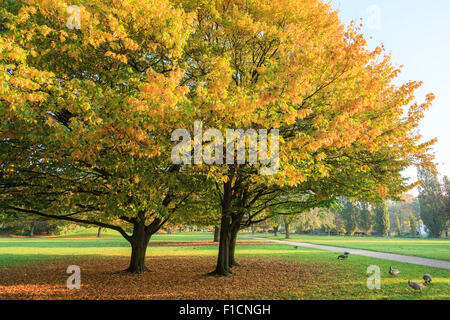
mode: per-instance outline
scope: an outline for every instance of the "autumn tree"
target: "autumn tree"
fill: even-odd
[[[290,239],[291,232],[291,228],[294,223],[295,223],[296,215],[284,215],[283,217],[283,221],[285,232],[285,239]]]
[[[277,237],[281,227],[282,227],[283,223],[283,220],[281,216],[275,216],[268,221],[271,227],[275,237]]]
[[[316,208],[309,210],[295,216],[290,217],[293,225],[297,231],[304,232],[316,230],[321,230],[330,232],[331,230],[336,228],[335,221],[335,217],[340,215],[327,208]]]
[[[397,86],[392,83],[401,70],[393,65],[382,46],[370,51],[357,26],[344,27],[330,5],[318,0],[294,1],[281,0],[271,1],[262,0],[244,1],[219,0],[213,1],[179,0],[188,13],[194,13],[193,31],[186,46],[183,66],[186,71],[184,82],[189,88],[190,107],[182,110],[192,116],[192,120],[202,121],[204,128],[215,128],[224,134],[226,129],[278,129],[280,136],[279,171],[271,176],[260,176],[261,164],[214,164],[208,168],[202,167],[217,184],[221,195],[218,205],[221,211],[221,233],[216,274],[229,274],[229,254],[233,228],[239,230],[240,219],[248,212],[250,201],[233,220],[233,203],[241,203],[242,195],[260,193],[265,196],[280,186],[296,186],[319,201],[343,195],[374,200],[403,192],[411,187],[401,176],[401,170],[412,164],[430,165],[431,157],[427,153],[430,142],[419,144],[420,136],[415,132],[421,118],[433,99],[429,94],[424,104],[413,103],[414,91],[421,85],[417,81]],[[410,105],[406,113],[403,108]]]
[[[116,230],[131,244],[132,252],[128,271],[134,273],[146,271],[145,256],[149,240],[181,207],[196,183],[194,178],[184,179],[179,167],[170,161],[170,134],[179,124],[176,112],[189,88],[180,85],[183,75],[177,62],[182,57],[182,48],[190,32],[190,16],[167,0],[157,1],[138,0],[120,1],[115,0],[97,1],[32,0],[14,1],[1,0],[0,11],[0,183],[0,209],[10,214],[17,212],[32,216],[68,221]],[[133,228],[132,235],[125,231],[129,226]]]
[[[390,201],[388,203],[388,207],[391,217],[391,225],[395,225],[395,218],[398,216],[401,222],[405,223],[409,221],[410,214],[413,214],[416,218],[420,217],[420,207],[418,198],[406,193],[400,196],[398,200]]]

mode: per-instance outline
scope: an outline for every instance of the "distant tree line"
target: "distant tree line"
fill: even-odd
[[[437,173],[419,167],[418,172],[418,178],[421,182],[419,189],[420,216],[431,236],[438,238],[445,232],[448,237],[448,230],[450,226],[450,183],[448,177],[444,176],[442,183],[438,180]]]
[[[287,239],[292,230],[298,233],[322,233],[347,235],[408,236],[416,237],[424,229],[428,232],[428,236],[437,238],[444,235],[448,238],[450,195],[450,183],[446,176],[441,184],[433,173],[420,171],[420,177],[423,183],[419,189],[419,196],[415,197],[409,194],[404,194],[396,201],[380,201],[374,204],[360,201],[353,201],[341,196],[337,204],[330,208],[316,208],[297,215],[283,216],[278,216],[272,219],[270,223],[264,225],[264,231],[269,226],[275,235],[287,228]]]

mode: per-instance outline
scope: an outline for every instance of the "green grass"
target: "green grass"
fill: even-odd
[[[131,246],[118,232],[110,230],[102,231],[101,237],[97,239],[97,229],[91,228],[55,237],[17,238],[0,238],[0,267],[32,263],[38,261],[53,258],[72,256],[91,256],[95,255],[118,256],[131,255]],[[151,241],[203,241],[212,240],[212,233],[198,232],[193,233],[185,232],[171,234],[157,234],[152,237]],[[157,255],[178,255],[180,251],[186,252],[196,250],[203,247],[169,247],[158,247],[149,248],[149,253]]]
[[[450,240],[448,239],[394,238],[368,237],[331,236],[321,235],[302,235],[292,234],[290,241],[298,240],[302,242],[358,249],[363,249],[375,251],[430,258],[450,261]],[[273,234],[255,234],[256,237],[264,237],[272,239],[285,240],[284,235],[280,235],[274,238]]]
[[[211,232],[178,232],[170,234],[162,234],[158,233],[152,236],[151,240],[154,241],[203,241],[212,240],[213,236]],[[75,232],[69,233],[63,235],[52,237],[50,238],[56,238],[60,239],[65,238],[96,238],[98,229],[96,228],[87,228]],[[124,239],[117,231],[106,229],[102,229],[101,235],[101,239]],[[36,239],[42,239],[41,237]]]
[[[248,256],[271,259],[276,258],[291,260],[301,263],[312,264],[325,275],[325,280],[318,284],[316,280],[272,298],[293,299],[450,299],[450,271],[447,270],[354,255],[345,261],[337,261],[335,252],[326,251],[309,248],[300,248],[296,249],[288,245],[276,244],[258,245],[237,245],[237,259]],[[131,251],[129,244],[120,235],[110,231],[102,234],[102,238],[96,238],[93,230],[83,230],[76,233],[60,237],[48,238],[0,238],[0,268],[5,268],[38,265],[45,262],[50,263],[54,259],[63,259],[70,262],[71,257],[91,259],[101,256],[129,256]],[[149,257],[162,256],[215,256],[217,252],[217,246],[157,246],[149,248],[148,253]],[[155,236],[153,240],[166,241],[211,240],[212,233],[177,233],[169,235],[161,234]],[[378,265],[381,270],[381,290],[369,290],[365,284],[369,275],[365,272],[370,265]],[[423,293],[413,291],[407,285],[407,280],[419,281],[424,273],[429,273],[433,275],[433,283],[425,289]],[[422,242],[422,246],[428,245],[427,249],[432,251],[440,241],[416,240]],[[400,276],[395,278],[387,274],[390,265],[401,270]],[[294,239],[323,242],[321,238],[295,235]],[[357,239],[364,248],[373,248],[374,244],[366,241],[371,239]],[[380,247],[389,249],[392,244],[389,239],[376,239],[384,245]],[[415,240],[392,239],[391,241],[405,242],[405,246],[414,246]],[[241,298],[268,298],[257,296],[244,296]],[[353,239],[340,238],[330,240],[348,241]]]
[[[295,249],[291,246],[279,245],[255,247],[247,246],[239,248],[238,254],[245,255],[272,257],[274,256],[285,259],[314,264],[321,268],[326,270],[326,284],[312,287],[305,284],[304,294],[298,291],[287,292],[279,298],[288,299],[366,299],[370,300],[379,299],[395,300],[412,299],[450,299],[450,270],[420,266],[416,265],[354,255],[343,261],[338,261],[334,252],[320,250],[309,248],[303,248]],[[367,280],[370,275],[366,273],[367,268],[372,265],[379,266],[381,273],[381,290],[371,290],[366,287]],[[425,289],[423,293],[413,292],[407,285],[407,280],[420,281],[424,273],[429,273],[433,275],[433,283]],[[388,271],[390,266],[401,270],[401,274],[397,277],[389,276]]]

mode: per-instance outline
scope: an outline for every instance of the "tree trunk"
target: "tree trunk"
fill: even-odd
[[[222,204],[222,213],[220,230],[219,249],[217,262],[216,269],[210,274],[213,275],[227,276],[231,273],[230,268],[229,258],[229,254],[231,230],[231,205],[232,195],[231,182],[229,181],[224,183],[224,190]]]
[[[230,244],[229,251],[229,264],[230,268],[234,267],[235,266],[239,266],[239,264],[235,259],[235,251],[237,236],[240,229],[241,223],[243,216],[244,215],[239,215],[234,217],[235,220],[232,223],[231,229],[230,232],[230,241],[229,246]]]
[[[34,231],[36,223],[37,222],[33,221],[30,228],[30,232],[29,237],[33,237],[34,235]]]
[[[220,236],[220,227],[219,229],[216,225],[214,228],[214,240],[212,241],[217,242],[219,242]]]
[[[144,272],[148,270],[145,264],[145,259],[147,247],[151,237],[152,233],[147,230],[144,223],[140,222],[134,224],[133,233],[130,243],[131,243],[132,249],[131,258],[129,267],[124,271],[132,273],[140,273]]]
[[[97,237],[100,238],[101,236],[101,229],[103,228],[99,227],[98,230]]]
[[[278,236],[278,231],[279,227],[278,226],[273,228],[275,238],[276,237]]]
[[[217,265],[215,271],[211,274],[226,276],[230,274],[229,261],[230,235],[231,237],[230,230],[230,226],[231,220],[229,216],[223,216],[221,220],[219,247]]]
[[[253,226],[251,228],[252,235],[254,235],[256,230],[256,228],[257,227]]]
[[[230,238],[229,257],[229,264],[230,268],[234,267],[235,266],[239,266],[239,265],[235,259],[235,252],[237,233],[239,232],[232,231],[231,234]]]
[[[290,225],[289,223],[285,223],[285,237],[286,239],[290,239]]]

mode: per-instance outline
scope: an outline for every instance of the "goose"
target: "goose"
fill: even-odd
[[[412,288],[416,290],[418,290],[422,291],[426,286],[423,284],[418,282],[414,282],[410,280],[408,281],[408,285]]]
[[[427,285],[427,284],[432,282],[432,276],[428,274],[425,274],[423,277],[424,282],[425,280],[425,285]]]
[[[349,254],[351,253],[348,252],[346,252],[342,255],[338,256],[337,260],[338,258],[338,260],[340,259],[344,260],[342,259],[347,259]]]
[[[389,274],[394,275],[392,276],[397,276],[400,272],[400,270],[394,269],[393,270],[392,265],[389,270]]]

